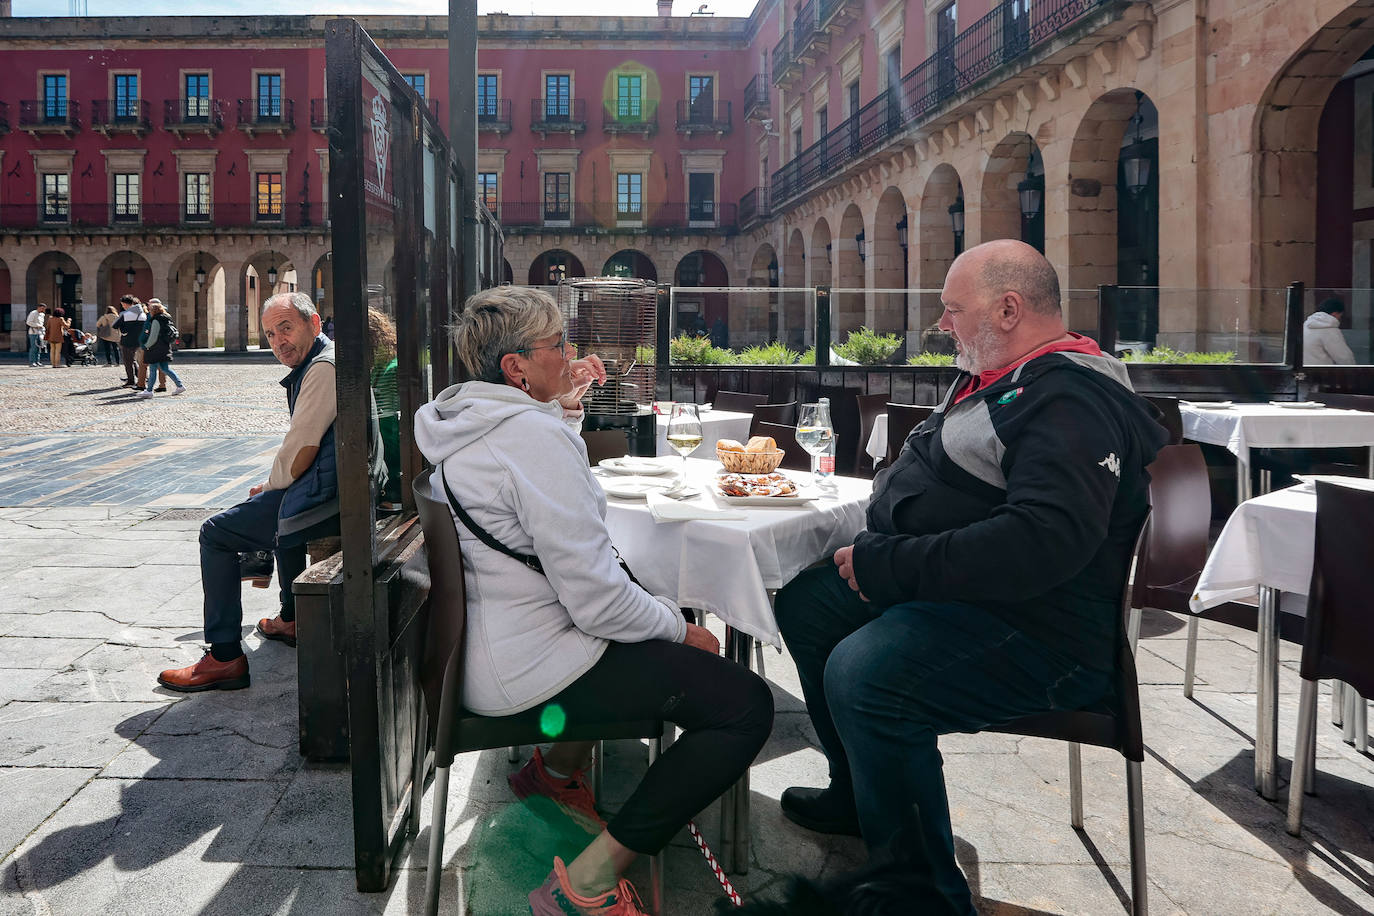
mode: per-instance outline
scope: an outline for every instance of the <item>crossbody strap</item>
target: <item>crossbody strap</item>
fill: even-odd
[[[486,546],[514,559],[542,575],[547,575],[539,559],[535,555],[518,553],[501,542],[476,523],[460,505],[448,485],[441,466],[439,471],[449,504],[465,527]]]

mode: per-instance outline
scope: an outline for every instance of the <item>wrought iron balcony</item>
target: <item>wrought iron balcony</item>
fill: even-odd
[[[771,62],[772,80],[775,85],[785,85],[791,77],[800,73],[800,65],[793,55],[793,33],[785,30],[780,40],[775,46],[772,53]]]
[[[79,103],[74,100],[51,98],[42,100],[20,100],[19,127],[32,135],[44,133],[58,133],[70,136],[80,129]]]
[[[95,100],[91,103],[92,107],[90,120],[92,128],[107,136],[116,133],[131,133],[140,136],[150,131],[149,103],[145,100],[114,99],[116,100]]]
[[[531,100],[531,130],[545,136],[550,133],[567,133],[574,134],[584,132],[586,128],[586,101],[579,98],[569,99],[537,98]]]
[[[676,126],[679,133],[688,134],[706,132],[713,132],[719,135],[727,133],[732,129],[732,102],[723,100],[706,100],[699,97],[696,101],[678,100]]]
[[[477,120],[479,131],[503,134],[511,131],[513,122],[512,115],[512,100],[508,98],[497,98],[478,102]]]
[[[294,130],[294,100],[260,97],[255,99],[237,99],[237,128],[251,136],[263,133],[275,133],[283,135]]]
[[[195,134],[216,134],[224,128],[224,100],[205,97],[191,97],[165,100],[163,128],[180,137]]]
[[[497,210],[504,230],[572,227],[581,229],[626,232],[698,229],[729,233],[735,230],[738,207],[734,204],[722,204],[717,207],[713,201],[685,202],[648,202],[624,205],[616,200],[590,202],[575,202],[565,208],[538,201],[500,201]]]
[[[227,229],[307,229],[328,227],[322,204],[305,202],[285,203],[276,214],[261,215],[253,204],[214,202],[207,213],[187,212],[182,204],[142,202],[121,212],[110,201],[88,201],[72,203],[62,199],[41,203],[0,204],[0,227],[7,229],[42,229],[60,225],[82,230],[128,231],[131,227],[192,230]]]
[[[768,219],[771,215],[770,198],[770,189],[766,187],[758,187],[747,192],[742,196],[738,204],[739,224],[740,228],[744,229],[757,222]]]
[[[824,28],[820,12],[819,0],[807,0],[798,9],[792,27],[794,53],[801,64],[812,65],[829,46],[829,32]]]
[[[322,132],[328,129],[329,116],[327,99],[310,99],[310,119],[311,129]]]
[[[743,116],[747,120],[756,116],[768,117],[770,109],[769,82],[767,73],[760,73],[752,77],[746,86],[743,103]]]
[[[608,110],[603,115],[603,132],[609,134],[640,134],[647,137],[656,133],[658,128],[657,105],[642,103],[637,110],[631,108],[623,112],[618,110]]]

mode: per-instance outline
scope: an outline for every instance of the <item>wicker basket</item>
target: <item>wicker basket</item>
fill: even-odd
[[[774,472],[780,465],[785,453],[782,449],[764,452],[748,452],[728,451],[717,448],[717,457],[729,473],[762,474]]]

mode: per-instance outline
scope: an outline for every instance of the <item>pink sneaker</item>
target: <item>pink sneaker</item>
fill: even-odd
[[[582,897],[571,890],[565,865],[560,858],[555,857],[553,870],[544,884],[528,895],[532,916],[583,916],[588,913],[597,916],[650,916],[633,887],[627,879],[621,879],[615,888],[595,897]]]
[[[598,831],[605,828],[606,823],[596,810],[594,796],[581,771],[575,772],[568,780],[561,780],[550,775],[545,766],[541,751],[537,746],[532,757],[523,768],[508,777],[509,784],[516,797],[523,800],[533,795],[538,795],[550,798],[572,817],[589,828]]]

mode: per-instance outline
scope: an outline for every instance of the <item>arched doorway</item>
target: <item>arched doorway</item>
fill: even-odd
[[[503,258],[503,283],[508,285],[513,283],[513,269],[508,259]]]
[[[563,280],[586,277],[586,273],[581,261],[573,253],[560,249],[554,249],[541,253],[531,264],[528,274],[528,283],[532,286],[555,286]]]
[[[658,277],[656,267],[647,255],[635,249],[624,249],[617,252],[606,261],[601,272],[601,276],[610,276],[632,278],[656,282]]]
[[[793,349],[805,350],[814,338],[814,325],[810,293],[790,290],[807,287],[806,268],[806,244],[801,228],[793,228],[789,236],[782,265],[781,280],[785,290],[782,294],[783,325],[785,332],[784,342]]]
[[[68,254],[58,251],[46,251],[32,260],[27,270],[25,280],[25,298],[30,304],[44,303],[53,308],[62,307],[75,326],[83,326],[80,304],[83,296],[83,279],[76,261]]]
[[[288,254],[280,250],[270,249],[254,253],[245,263],[245,302],[242,308],[246,310],[247,328],[246,345],[266,348],[268,344],[261,339],[260,316],[263,304],[274,294],[298,291],[300,278],[296,266]],[[226,347],[234,347],[236,315],[232,316],[225,314],[226,324],[224,338]],[[386,289],[394,289],[388,270]]]
[[[836,267],[834,287],[858,290],[865,290],[865,263],[867,255],[867,236],[863,216],[857,205],[851,203],[842,214],[838,233],[834,241],[834,256]],[[837,341],[866,322],[869,309],[867,293],[861,292],[837,292],[832,295],[832,333]]]
[[[884,333],[896,332],[906,341],[909,329],[909,298],[906,290],[909,284],[908,243],[908,219],[905,199],[898,188],[887,187],[880,198],[873,225],[867,245],[868,257],[872,260],[874,289],[882,291],[873,294],[873,327]]]
[[[817,221],[812,231],[811,243],[807,255],[810,285],[814,287],[831,285],[832,267],[832,238],[828,222],[823,218]]]
[[[129,250],[120,250],[107,255],[99,264],[94,302],[103,311],[104,305],[116,305],[123,295],[130,294],[145,302],[153,296],[153,277],[151,268],[142,254]]]
[[[1044,188],[1044,170],[1039,147],[1028,134],[1019,131],[1008,134],[994,149],[984,172],[981,199],[982,242],[1003,238],[1021,239],[1043,253],[1045,245]]]
[[[697,292],[695,288],[729,286],[728,270],[723,262],[714,252],[698,250],[685,255],[678,263],[674,271],[674,291],[675,327],[679,333],[708,333],[716,347],[729,347],[732,321],[731,306],[728,294],[719,292]]]
[[[334,294],[332,280],[332,252],[326,252],[316,260],[310,274],[310,281],[304,291],[310,294],[313,301],[322,318],[332,316],[334,312]]]
[[[923,331],[938,322],[942,310],[940,295],[949,267],[963,247],[963,186],[957,171],[947,163],[942,163],[933,170],[922,193],[919,214],[918,306],[915,332]]]
[[[785,332],[783,325],[779,296],[775,291],[779,286],[780,268],[777,255],[772,245],[766,242],[757,247],[752,257],[746,284],[751,290],[747,295],[743,313],[744,326],[742,330],[737,323],[732,323],[736,346],[748,346],[781,340]]]
[[[209,314],[221,315],[221,330],[219,336],[223,337],[222,318],[224,310],[225,276],[217,258],[208,252],[198,250],[185,253],[172,263],[168,279],[168,301],[164,303],[168,308],[173,320],[184,339],[193,341],[193,346],[206,347],[210,345]]]

